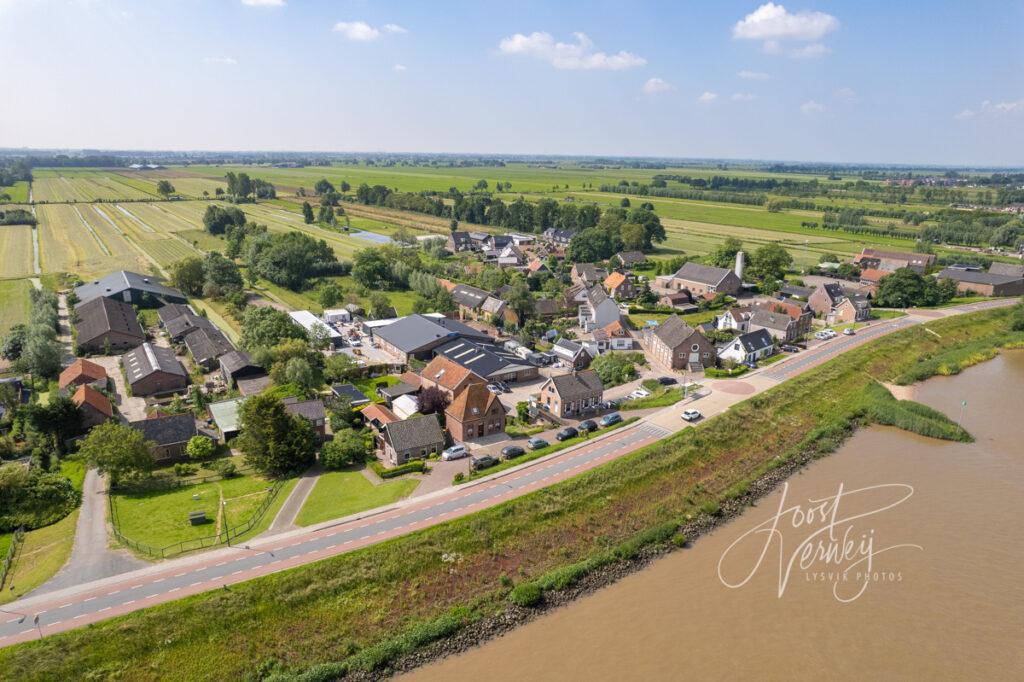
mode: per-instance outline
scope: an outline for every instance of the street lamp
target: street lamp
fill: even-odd
[[[20,624],[24,622],[28,615],[20,612],[11,611],[3,609],[0,609],[0,613],[4,613],[17,616],[20,616],[20,618],[17,622]],[[38,619],[38,615],[36,618]]]

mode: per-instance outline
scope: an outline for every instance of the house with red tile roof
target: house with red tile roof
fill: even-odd
[[[81,385],[90,385],[96,388],[106,388],[108,376],[104,367],[98,364],[85,359],[78,359],[60,373],[59,380],[59,388],[63,391],[72,390]]]
[[[82,427],[91,428],[105,422],[113,416],[113,409],[109,400],[105,395],[88,384],[80,384],[71,399],[80,409],[82,416]]]

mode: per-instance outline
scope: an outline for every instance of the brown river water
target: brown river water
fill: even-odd
[[[473,650],[411,672],[408,680],[445,681],[754,679],[1024,679],[1024,352],[1004,354],[953,377],[935,377],[917,388],[916,399],[958,420],[964,399],[963,424],[976,438],[975,444],[960,444],[927,439],[891,427],[862,429],[836,453],[811,465],[739,518],[643,570]]]

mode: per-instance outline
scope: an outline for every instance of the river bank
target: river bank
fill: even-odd
[[[1013,351],[952,377],[936,377],[917,385],[918,399],[954,419],[962,418],[978,439],[973,444],[938,441],[884,426],[862,428],[833,455],[818,460],[787,481],[786,500],[820,498],[841,483],[850,488],[900,482],[914,490],[902,507],[872,516],[869,525],[875,543],[899,545],[890,553],[878,552],[873,575],[860,597],[840,603],[819,573],[796,570],[782,595],[772,570],[760,571],[748,585],[726,587],[719,579],[724,558],[735,564],[733,544],[749,529],[771,517],[784,493],[778,488],[727,523],[718,524],[688,550],[672,552],[623,575],[595,576],[616,583],[604,590],[580,589],[584,594],[567,593],[531,623],[401,678],[412,681],[491,679],[677,679],[681,673],[701,679],[822,679],[906,678],[949,679],[1014,679],[1024,668],[1015,634],[1024,627],[1017,567],[1024,559],[1024,550],[1012,539],[1024,508],[1024,462],[1021,458],[1016,408],[1024,399],[1024,353]],[[738,552],[743,572],[756,555],[756,546]]]

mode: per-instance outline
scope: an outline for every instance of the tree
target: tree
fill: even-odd
[[[390,266],[379,249],[367,248],[356,253],[351,275],[356,282],[370,290],[377,290],[388,289],[390,282]]]
[[[241,434],[236,441],[237,447],[243,452],[247,463],[266,475],[279,476],[298,471],[311,465],[315,458],[315,434],[310,423],[300,416],[289,414],[280,400],[272,395],[262,394],[249,397],[240,407],[240,422]]]
[[[1018,331],[1016,332],[1024,331],[1024,303],[1014,305],[1011,315],[1011,322],[1010,326],[1012,331]]]
[[[605,353],[600,355],[592,361],[591,368],[597,373],[605,387],[615,386],[635,378],[637,374],[632,354],[620,353]]]
[[[318,292],[318,299],[321,305],[325,308],[331,308],[338,304],[342,299],[344,291],[336,281],[331,280],[327,280],[320,285]]]
[[[421,389],[418,398],[418,411],[422,414],[426,414],[443,413],[445,409],[450,403],[450,398],[446,392],[435,386],[429,386]]]
[[[27,334],[28,329],[26,325],[20,323],[12,326],[0,345],[0,357],[10,361],[14,361],[21,357]]]
[[[186,446],[186,452],[190,459],[195,460],[204,460],[212,457],[215,451],[215,445],[211,439],[205,436],[200,435],[196,435],[189,440]]]
[[[778,242],[770,242],[760,247],[752,254],[748,271],[750,277],[763,285],[774,283],[784,278],[786,270],[793,262],[792,256]]]
[[[317,218],[317,222],[322,224],[335,225],[336,221],[334,210],[332,206],[328,204],[322,204],[319,210]]]
[[[315,183],[314,187],[314,191],[317,196],[336,191],[334,185],[325,178],[322,178]]]
[[[626,223],[621,226],[620,233],[623,243],[623,248],[630,250],[642,250],[646,248],[646,235],[643,225],[636,223]]]
[[[519,401],[516,405],[516,409],[517,419],[521,424],[525,424],[529,422],[529,403],[526,401]]]
[[[49,439],[52,445],[59,452],[64,452],[64,442],[81,432],[81,412],[75,403],[68,397],[59,395],[51,398],[46,405],[35,403],[24,408],[23,413],[26,422],[32,430]]]
[[[125,424],[113,421],[107,421],[91,429],[79,446],[79,452],[91,467],[98,468],[100,472],[110,476],[112,486],[126,478],[138,476],[151,471],[155,464],[149,448],[143,437],[142,432]]]
[[[287,361],[284,372],[284,376],[287,383],[295,385],[305,390],[313,389],[317,384],[314,371],[310,364],[305,358],[299,357],[294,357]]]
[[[156,189],[159,194],[166,199],[167,198],[176,191],[173,185],[166,179],[161,179],[163,180],[158,181]]]
[[[61,344],[56,339],[52,327],[33,323],[28,329],[20,362],[25,371],[43,377],[54,377],[60,372],[63,350]]]
[[[284,340],[293,339],[307,340],[307,336],[303,328],[295,324],[286,313],[267,306],[255,306],[247,309],[243,317],[241,342],[243,347],[250,350],[258,348],[269,348],[275,346]]]
[[[307,224],[312,224],[315,220],[313,211],[312,207],[308,201],[304,201],[302,205],[302,209],[304,221]]]
[[[908,268],[901,268],[883,277],[878,284],[878,289],[875,299],[877,306],[903,308],[917,306],[932,306],[947,302],[956,295],[956,283],[951,280],[937,281],[933,278],[923,276]]]
[[[361,461],[365,458],[367,451],[365,440],[358,432],[350,428],[344,428],[334,434],[334,439],[324,444],[321,450],[321,462],[329,469],[340,469],[354,464]]]
[[[631,205],[630,199],[627,197],[623,197],[620,202],[620,206],[626,208],[630,207]]]
[[[188,257],[174,263],[170,269],[170,281],[173,286],[189,296],[198,296],[202,295],[205,276],[203,261],[200,257]]]
[[[373,292],[369,297],[368,301],[370,309],[370,315],[375,319],[385,319],[392,316],[394,309],[387,295],[380,292]]]
[[[518,317],[521,323],[527,316],[533,312],[534,302],[533,297],[526,282],[522,279],[517,279],[511,284],[509,289],[505,296],[506,305],[514,311]]]
[[[244,287],[240,269],[235,262],[223,256],[218,251],[211,251],[206,256],[203,262],[204,276],[203,295],[209,297],[218,299],[239,291]]]
[[[594,262],[604,260],[610,257],[617,251],[621,249],[621,240],[613,237],[605,230],[598,227],[583,230],[572,237],[566,252],[566,259],[571,262],[578,263]]]
[[[348,192],[351,190],[351,186],[348,182],[343,180],[340,184],[339,188],[340,188],[341,192]]]
[[[211,234],[216,235],[224,234],[227,230],[229,226],[240,226],[246,223],[245,214],[235,206],[223,207],[213,204],[208,205],[204,214],[203,221],[205,229]]]
[[[351,400],[348,396],[342,396],[335,399],[329,407],[329,419],[332,430],[337,434],[341,429],[352,427],[355,417],[355,412],[352,407]]]
[[[486,179],[480,179],[474,184],[474,189],[479,190],[486,190],[488,187],[488,183]]]
[[[327,381],[333,383],[338,383],[350,380],[354,371],[360,370],[360,366],[350,355],[343,353],[337,353],[327,358],[325,362],[324,375]]]
[[[736,254],[743,249],[743,245],[741,241],[734,237],[728,237],[725,241],[716,248],[706,259],[708,264],[718,267],[725,268],[730,268],[734,267]]]

